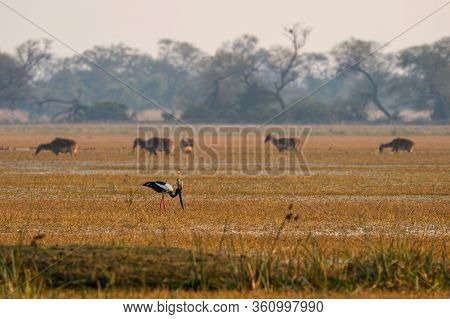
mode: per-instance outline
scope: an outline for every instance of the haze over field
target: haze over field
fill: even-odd
[[[427,1],[387,0],[369,1],[347,0],[342,1],[324,0],[319,1],[309,0],[279,0],[216,1],[200,0],[184,1],[180,0],[166,1],[161,0],[147,1],[140,0],[126,1],[89,0],[73,1],[39,0],[35,1],[19,0],[1,0],[13,7],[24,15],[80,51],[86,50],[95,45],[107,45],[122,43],[155,55],[158,50],[157,42],[161,37],[190,42],[211,55],[224,41],[228,41],[247,33],[257,36],[265,47],[284,43],[285,39],[280,31],[281,27],[300,21],[313,28],[313,36],[306,47],[307,51],[328,51],[338,43],[351,37],[367,39],[383,42],[388,40],[443,4],[445,0],[433,0]],[[388,47],[389,52],[415,45],[428,44],[448,34],[450,27],[450,9],[446,8],[429,20]],[[3,6],[0,6],[0,33],[2,41],[0,51],[13,52],[14,48],[29,38],[41,38],[47,36]],[[58,55],[69,56],[74,53],[59,45],[55,45],[54,50]]]

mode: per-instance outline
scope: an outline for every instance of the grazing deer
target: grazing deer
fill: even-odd
[[[37,148],[35,154],[36,155],[42,151],[47,150],[53,152],[56,156],[60,153],[70,153],[72,157],[73,156],[77,153],[79,146],[74,140],[62,138],[55,138],[53,141],[47,144],[40,144]]]
[[[193,150],[194,144],[194,140],[190,138],[182,138],[180,142],[180,150],[185,153],[187,154],[191,154]]]
[[[404,150],[410,152],[412,152],[414,148],[414,142],[408,139],[401,138],[397,138],[386,144],[381,144],[379,147],[379,153],[382,153],[384,148],[391,148],[393,152],[397,152],[400,150]]]
[[[271,141],[273,145],[275,145],[278,150],[280,152],[288,150],[295,150],[299,147],[301,143],[300,139],[296,138],[277,138],[272,135],[273,134],[268,134],[265,139],[265,143],[267,143]]]
[[[155,137],[151,138],[146,141],[145,140],[141,138],[137,138],[134,140],[133,149],[134,149],[138,146],[149,151],[152,155],[157,155],[156,151],[165,152],[166,155],[173,153],[174,149],[174,144],[172,140],[168,138],[164,138]]]

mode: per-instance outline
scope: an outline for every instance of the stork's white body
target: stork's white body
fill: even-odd
[[[155,182],[155,183],[158,188],[158,190],[155,190],[159,193],[166,194],[166,193],[173,192],[174,189],[173,189],[172,185],[168,184],[169,183],[159,182]]]
[[[184,209],[181,192],[182,188],[182,182],[181,178],[177,178],[177,188],[174,193],[174,188],[169,184],[165,182],[161,181],[152,181],[144,183],[143,185],[152,189],[161,195],[160,206],[160,210],[162,207],[165,211],[166,209],[166,205],[164,199],[164,195],[167,194],[171,197],[173,198],[177,196],[179,196],[180,200],[180,203],[183,209]]]

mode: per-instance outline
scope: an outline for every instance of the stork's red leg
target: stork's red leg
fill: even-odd
[[[162,199],[164,211],[166,211],[166,206],[167,208],[165,201],[164,196],[164,194]]]
[[[159,208],[162,209],[162,204],[164,200],[164,195],[161,195],[160,203],[159,204]]]

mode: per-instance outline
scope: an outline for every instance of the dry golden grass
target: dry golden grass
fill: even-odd
[[[251,151],[258,140],[250,140],[247,154],[240,153],[240,140],[234,141],[232,156],[224,143],[226,137],[220,136],[214,147],[219,157],[219,174],[211,174],[213,160],[198,148],[194,148],[194,162],[203,156],[208,165],[203,172],[183,170],[186,211],[181,210],[177,199],[168,200],[168,212],[161,212],[158,207],[159,197],[150,190],[139,186],[147,180],[165,180],[174,184],[175,173],[155,173],[151,168],[136,174],[136,154],[130,150],[136,132],[136,126],[95,126],[0,126],[0,147],[11,149],[0,152],[0,171],[2,178],[0,189],[0,242],[3,246],[22,244],[28,245],[37,234],[46,234],[38,243],[39,247],[90,245],[110,247],[159,247],[203,250],[216,255],[224,250],[223,240],[232,241],[234,253],[246,255],[270,251],[279,227],[288,212],[287,207],[293,202],[292,214],[298,215],[298,221],[287,222],[277,241],[276,255],[283,257],[293,255],[298,240],[313,236],[323,250],[329,253],[350,250],[356,254],[370,244],[388,243],[395,238],[407,239],[433,251],[436,256],[446,256],[448,270],[450,226],[450,132],[448,127],[353,127],[325,126],[316,127],[304,150],[304,155],[309,163],[310,177],[295,174],[251,175],[238,173],[244,158],[257,164],[262,158]],[[225,291],[201,293],[136,290],[132,288],[108,293],[108,297],[121,296],[228,297],[264,296],[273,297],[293,296],[296,292],[241,292]],[[339,297],[443,297],[432,289],[428,291],[383,291],[366,289],[357,293],[302,292],[303,295]],[[57,136],[75,138],[82,147],[76,159],[64,154],[57,157],[48,152],[34,156],[33,147],[40,143],[47,142]],[[376,154],[377,146],[397,136],[389,133],[401,134],[416,141],[415,153]],[[272,145],[265,145],[263,154],[269,154],[275,163],[285,156],[277,154]],[[181,156],[186,166],[189,157],[184,155],[168,156],[157,154],[162,161],[172,163]],[[68,290],[57,296],[80,296],[76,290]],[[150,157],[150,167],[158,168],[159,162]],[[87,291],[84,296],[96,296],[96,292]],[[54,296],[50,290],[43,296]]]

